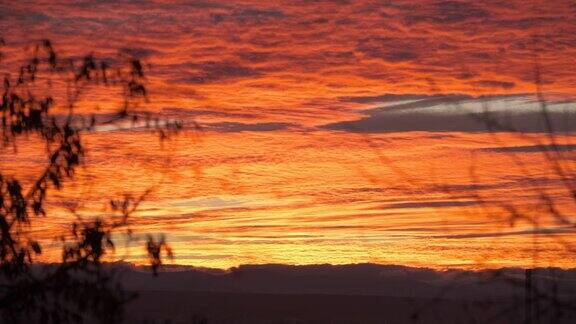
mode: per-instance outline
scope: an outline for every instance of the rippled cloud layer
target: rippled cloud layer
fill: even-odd
[[[49,238],[66,227],[71,217],[64,212],[66,205],[81,200],[86,214],[99,215],[109,195],[143,192],[148,186],[159,186],[138,216],[137,229],[144,233],[166,233],[176,250],[178,263],[225,267],[246,263],[331,263],[374,262],[434,266],[490,266],[531,264],[533,254],[526,244],[534,233],[541,239],[543,265],[574,266],[562,242],[571,240],[572,230],[549,219],[536,231],[526,222],[512,228],[499,217],[487,217],[485,202],[478,199],[478,192],[489,202],[521,201],[529,204],[536,199],[523,189],[536,186],[561,200],[565,193],[560,180],[551,173],[545,154],[550,146],[541,117],[541,103],[533,96],[537,82],[543,88],[554,129],[562,132],[562,163],[574,163],[574,126],[575,112],[576,3],[567,0],[549,1],[450,1],[430,0],[408,1],[160,1],[35,1],[0,3],[0,35],[7,43],[3,50],[2,71],[8,71],[24,58],[33,42],[47,37],[66,55],[93,53],[114,63],[122,55],[136,56],[149,63],[150,103],[140,109],[200,127],[160,145],[155,137],[129,127],[99,129],[85,138],[90,148],[86,166],[57,198],[52,208],[60,215],[45,219],[39,231]],[[4,152],[0,164],[4,172],[32,179],[42,160],[32,139],[17,155]],[[106,116],[106,106],[115,104],[109,93],[97,92],[84,99],[80,108],[87,112],[102,108],[98,117]],[[501,128],[496,136],[488,131],[486,115],[529,135],[521,138]],[[142,251],[127,247],[128,259],[142,260]],[[558,207],[569,214],[575,207],[563,201]],[[517,155],[525,165],[519,168]]]

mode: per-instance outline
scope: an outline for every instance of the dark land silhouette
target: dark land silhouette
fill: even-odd
[[[126,264],[117,264],[112,266],[119,271],[126,290],[137,293],[138,297],[128,305],[125,314],[127,322],[148,323],[394,323],[514,323],[525,322],[526,306],[538,309],[537,322],[572,323],[576,320],[576,314],[563,307],[560,314],[555,314],[556,307],[542,298],[536,303],[526,303],[526,288],[523,284],[514,285],[515,280],[520,283],[525,283],[525,270],[516,268],[478,271],[453,270],[447,271],[436,271],[431,269],[369,264],[292,266],[286,265],[249,265],[233,268],[227,271],[179,266],[167,269],[155,278],[151,278],[147,269]],[[576,297],[576,270],[542,268],[533,270],[534,284],[544,290],[556,285],[560,287],[558,299],[573,305]]]

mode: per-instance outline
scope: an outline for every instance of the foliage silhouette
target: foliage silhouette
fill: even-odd
[[[17,154],[20,138],[38,138],[45,146],[46,163],[43,170],[32,184],[26,186],[25,181],[0,173],[0,319],[9,323],[36,321],[42,323],[82,322],[87,320],[108,323],[120,322],[125,304],[134,298],[135,294],[124,291],[116,278],[117,270],[103,265],[103,257],[114,248],[113,233],[121,231],[131,234],[131,216],[150,192],[149,190],[139,197],[126,196],[109,201],[110,215],[88,220],[71,210],[76,217],[69,234],[61,237],[63,248],[61,263],[41,266],[37,261],[43,250],[42,244],[29,233],[38,217],[48,217],[46,205],[49,192],[62,190],[67,181],[74,181],[75,170],[83,163],[86,152],[83,141],[83,134],[94,131],[103,126],[119,126],[128,122],[133,126],[144,117],[146,129],[157,132],[162,140],[182,129],[182,123],[151,118],[150,114],[143,115],[136,110],[140,104],[148,102],[146,70],[147,66],[137,58],[119,55],[117,59],[99,59],[92,54],[81,57],[63,57],[55,49],[50,40],[43,40],[34,46],[31,54],[17,70],[16,77],[9,74],[4,75],[0,102],[1,122],[1,145],[6,154]],[[95,113],[78,112],[78,104],[84,97],[96,91],[121,92],[121,103],[114,113],[99,117]],[[164,256],[172,257],[172,251],[163,238],[156,240],[150,235],[145,246],[155,276]],[[6,46],[5,41],[0,39],[0,46]],[[0,54],[0,65],[4,58]]]

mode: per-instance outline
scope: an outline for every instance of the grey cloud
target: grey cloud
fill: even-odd
[[[261,9],[248,7],[249,8],[239,8],[230,12],[222,13],[214,13],[210,15],[211,19],[214,24],[218,24],[226,21],[231,20],[241,24],[260,24],[268,21],[273,20],[281,19],[286,17],[283,11],[270,9],[270,10]]]
[[[237,11],[236,11],[234,15],[239,18],[248,18],[246,17],[258,19],[269,18],[281,18],[285,17],[285,14],[280,10],[268,10],[253,8],[246,8],[248,9],[244,9]]]
[[[134,57],[141,58],[149,58],[149,57],[157,55],[161,53],[160,51],[152,49],[139,47],[125,47],[119,49],[120,52]]]
[[[418,58],[420,56],[415,52],[414,52],[402,50],[400,51],[394,51],[384,54],[384,58],[386,61],[393,62],[397,62],[414,60]]]
[[[13,19],[27,23],[36,23],[49,21],[51,17],[41,12],[33,11],[26,11],[18,10],[14,8],[7,6],[0,6],[0,21]]]
[[[564,145],[560,144],[558,145],[543,145],[521,146],[501,147],[497,147],[485,148],[481,150],[484,151],[500,153],[531,153],[551,151],[576,151],[576,145],[572,144],[568,144]]]
[[[547,132],[548,130],[543,118],[540,104],[531,98],[519,96],[498,96],[475,98],[464,96],[447,95],[449,96],[431,96],[425,99],[391,102],[380,107],[364,111],[365,117],[358,120],[334,123],[322,126],[328,129],[346,131],[358,133],[378,133],[420,131],[439,132],[476,132],[499,131],[540,132]],[[576,118],[576,108],[569,103],[547,103],[547,113],[555,132],[576,132],[576,124],[567,122]],[[368,97],[365,101],[375,100],[377,97]],[[353,101],[363,101],[359,97]]]
[[[251,68],[232,62],[223,61],[217,62],[210,61],[200,64],[191,66],[197,68],[199,71],[188,76],[175,80],[179,82],[196,83],[209,83],[221,81],[226,81],[244,78],[255,77],[261,75],[261,74],[258,70]]]
[[[543,16],[543,17],[518,18],[500,19],[495,19],[490,21],[490,23],[498,26],[504,28],[527,29],[536,26],[541,26],[543,25],[557,22],[558,18],[556,17],[548,17]]]
[[[474,3],[461,1],[440,1],[423,8],[414,8],[414,6],[406,6],[403,8],[407,13],[404,19],[405,23],[408,25],[416,24],[424,22],[431,22],[439,24],[450,24],[466,22],[473,20],[484,19],[490,17],[490,12],[479,7]]]
[[[481,87],[492,88],[512,89],[516,86],[514,82],[497,81],[493,80],[479,80],[481,81],[476,81],[471,83],[472,85]]]
[[[236,54],[241,60],[242,60],[250,62],[262,62],[267,60],[275,54],[271,52],[253,51],[241,51]]]
[[[472,191],[496,189],[505,188],[512,186],[513,184],[509,183],[501,184],[497,184],[480,183],[476,184],[452,184],[438,185],[430,187],[429,190],[432,190],[442,192],[457,192]]]
[[[436,21],[441,22],[459,22],[472,19],[481,18],[485,18],[489,16],[488,11],[480,8],[472,2],[456,1],[443,1],[435,4],[435,13]]]
[[[411,37],[372,37],[361,39],[357,42],[356,50],[362,53],[369,58],[379,58],[391,62],[408,61],[418,59],[423,49],[426,49],[427,53],[434,51],[434,47],[431,45],[429,40],[425,38],[415,37]]]
[[[395,111],[408,110],[416,108],[434,107],[440,105],[456,105],[467,100],[472,100],[473,97],[466,95],[413,95],[409,94],[403,95],[387,94],[380,96],[354,97],[344,97],[346,101],[360,103],[386,103],[385,107],[370,109],[367,113],[371,114],[383,111],[390,112]]]

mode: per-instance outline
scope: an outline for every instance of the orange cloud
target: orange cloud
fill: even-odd
[[[553,100],[552,107],[572,109],[565,99],[574,97],[576,75],[572,72],[576,50],[576,8],[573,1],[387,1],[237,1],[66,1],[31,1],[0,4],[0,29],[7,42],[0,70],[8,71],[24,58],[21,49],[42,38],[50,38],[65,55],[93,53],[114,62],[119,52],[140,57],[152,65],[148,75],[151,103],[140,109],[170,118],[183,119],[190,128],[195,121],[204,127],[201,135],[192,130],[159,146],[157,137],[125,129],[102,129],[85,137],[89,150],[85,169],[53,199],[52,211],[58,216],[46,218],[35,231],[47,242],[66,229],[71,216],[64,211],[65,204],[81,199],[83,213],[90,216],[102,215],[105,200],[128,191],[138,195],[149,186],[159,185],[135,221],[138,232],[167,233],[177,253],[176,262],[223,267],[253,262],[340,263],[372,261],[441,267],[453,265],[490,266],[524,265],[532,263],[526,235],[508,235],[500,214],[488,219],[472,201],[478,190],[489,201],[524,201],[529,209],[538,199],[524,190],[528,185],[541,187],[560,198],[564,193],[532,141],[509,134],[499,134],[499,141],[466,121],[468,111],[478,112],[485,100],[502,113],[519,112],[534,115],[533,91],[535,61],[542,67],[544,89]],[[31,182],[42,160],[40,145],[31,138],[16,155],[3,151],[0,162],[3,173],[18,174]],[[542,265],[575,266],[573,259],[560,257],[566,250],[557,239],[573,240],[563,231],[543,231],[541,236]],[[99,106],[102,116],[117,102],[105,89],[97,89],[80,103],[85,112]],[[567,164],[574,160],[572,128],[563,138]],[[132,260],[142,262],[143,252],[132,246],[116,251],[119,259],[128,251]],[[505,153],[520,153],[530,172],[528,177]],[[479,179],[471,179],[470,168],[477,163]],[[574,211],[569,202],[561,202],[562,211]],[[56,244],[46,258],[58,259]],[[557,225],[550,218],[542,224],[551,228]],[[514,232],[526,233],[529,224]],[[476,233],[504,233],[482,236]]]

